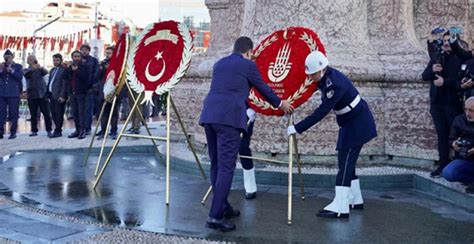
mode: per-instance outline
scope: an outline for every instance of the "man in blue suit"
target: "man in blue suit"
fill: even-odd
[[[13,62],[13,54],[10,50],[6,50],[4,54],[4,58],[5,62],[0,63],[0,139],[3,139],[5,122],[6,122],[7,110],[8,106],[8,116],[11,122],[10,133],[9,139],[16,139],[16,134],[19,115],[19,111],[20,95],[22,88],[23,69],[21,65]]]
[[[208,147],[209,156],[211,161],[211,184],[214,190],[211,208],[207,222],[207,227],[224,231],[230,231],[235,229],[235,225],[226,219],[239,216],[240,212],[232,208],[227,199],[229,194],[236,164],[241,139],[240,134],[247,131],[246,101],[251,87],[255,87],[269,102],[273,107],[278,107],[287,113],[291,113],[293,109],[289,102],[280,99],[262,79],[256,64],[251,59],[253,43],[249,37],[239,37],[234,44],[234,50],[232,54],[219,60],[214,66],[210,91],[205,99],[199,123],[204,126]]]
[[[355,168],[358,157],[363,145],[369,141],[377,135],[373,117],[367,104],[360,96],[357,90],[350,79],[337,70],[328,66],[329,62],[325,55],[318,51],[314,51],[307,56],[305,63],[305,72],[314,80],[319,82],[319,88],[321,91],[322,103],[315,111],[300,122],[287,128],[288,136],[297,133],[302,133],[317,123],[322,119],[332,110],[334,110],[338,124],[340,128],[336,150],[338,150],[338,164],[339,170],[336,178],[335,197],[332,202],[316,215],[320,217],[331,218],[349,218],[349,206],[355,209],[363,209],[363,199],[361,194],[359,181],[355,173]]]

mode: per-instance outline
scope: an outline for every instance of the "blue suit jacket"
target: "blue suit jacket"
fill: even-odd
[[[12,65],[13,73],[8,73],[5,69],[1,71],[0,72],[0,97],[19,97],[21,92],[22,87],[23,69],[21,65],[20,64],[12,63]]]
[[[320,106],[310,115],[300,122],[295,124],[295,128],[298,133],[302,133],[317,123],[327,115],[332,110],[339,110],[350,104],[359,93],[350,79],[335,69],[328,67],[324,76],[319,83],[319,88],[322,94],[321,96],[322,102]],[[337,122],[340,127],[338,140],[337,149],[347,149],[362,145],[369,141],[377,135],[374,119],[366,102],[362,98],[357,106],[347,113],[336,116]]]
[[[229,126],[247,131],[247,120],[246,111],[247,107],[246,103],[251,87],[254,86],[268,101],[273,107],[279,107],[281,100],[262,79],[258,69],[256,65],[253,61],[245,59],[241,54],[234,53],[217,61],[213,68],[213,72],[210,90],[204,101],[203,109],[200,118],[199,124],[219,124]]]

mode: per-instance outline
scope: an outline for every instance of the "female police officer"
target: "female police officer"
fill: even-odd
[[[314,51],[307,56],[305,63],[305,72],[315,81],[319,81],[319,88],[322,94],[322,103],[312,114],[293,126],[289,126],[287,130],[288,136],[297,133],[302,133],[317,123],[322,119],[332,110],[334,110],[338,124],[340,128],[336,150],[338,150],[338,162],[339,170],[336,177],[335,196],[333,201],[316,215],[320,217],[333,218],[345,218],[349,217],[349,205],[356,209],[363,209],[363,199],[360,190],[359,181],[355,173],[355,166],[360,152],[364,144],[376,136],[375,122],[367,104],[360,96],[357,90],[350,79],[334,68],[328,66],[329,62],[325,55],[318,51]]]

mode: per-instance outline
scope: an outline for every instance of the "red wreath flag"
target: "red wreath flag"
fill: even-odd
[[[190,63],[193,47],[191,34],[189,30],[184,24],[173,21],[166,21],[148,25],[140,35],[136,43],[133,47],[128,63],[130,67],[128,77],[131,88],[138,93],[145,91],[145,101],[151,102],[153,92],[159,95],[167,92],[177,84],[184,75]]]
[[[4,36],[2,35],[0,35],[0,49],[3,49],[3,44]]]
[[[128,56],[129,46],[129,38],[128,34],[122,34],[119,40],[114,49],[107,69],[105,75],[106,78],[103,91],[105,96],[106,100],[111,101],[111,100],[115,94],[119,94],[124,84],[125,80],[123,77],[125,74],[127,60]]]
[[[317,84],[305,74],[305,60],[307,55],[314,50],[319,50],[325,54],[325,49],[318,36],[310,29],[302,27],[290,27],[284,30],[279,30],[266,37],[254,50],[255,61],[264,81],[268,84],[279,97],[290,102],[295,109],[309,99],[317,88]],[[265,115],[272,115],[283,116],[284,112],[277,108],[272,107],[256,89],[251,89],[249,96],[249,101],[250,107],[256,111]]]

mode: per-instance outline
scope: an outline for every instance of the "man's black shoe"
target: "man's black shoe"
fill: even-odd
[[[441,176],[442,168],[440,167],[439,166],[436,170],[430,173],[430,177],[435,178],[440,178]]]
[[[220,220],[213,218],[211,218],[209,217],[206,222],[206,227],[213,229],[216,229],[225,232],[231,231],[236,229],[236,228],[235,224],[232,223],[225,220],[224,218]]]
[[[4,137],[4,135],[2,134],[0,134],[0,139],[3,139]]]
[[[53,134],[51,131],[48,131],[47,133],[47,137],[52,138]]]
[[[33,137],[38,135],[38,133],[36,132],[32,132],[32,133],[28,135],[31,137]]]
[[[95,134],[95,136],[99,136],[103,134],[103,131],[101,130]]]
[[[356,210],[362,210],[364,209],[364,205],[362,204],[353,204],[355,205],[350,204],[350,208]]]
[[[101,134],[96,137],[98,141],[99,140],[102,140],[104,137],[105,136]]]
[[[237,209],[231,209],[229,210],[224,212],[224,217],[228,219],[240,216],[240,211]]]
[[[52,138],[57,138],[62,136],[62,133],[60,132],[55,132],[49,137]]]
[[[82,139],[86,138],[86,133],[87,132],[83,131],[79,133],[78,138],[78,139]]]
[[[16,134],[12,134],[7,138],[10,139],[15,139],[17,137]]]
[[[254,199],[257,197],[257,193],[255,192],[251,193],[247,193],[246,191],[245,196],[245,197],[247,200]]]
[[[74,132],[67,137],[69,138],[75,138],[79,136],[79,132],[77,131]]]
[[[109,135],[112,140],[116,140],[118,136],[117,133],[110,133]]]
[[[317,214],[318,217],[329,218],[348,218],[349,216],[349,214],[340,214],[327,210],[320,210]]]
[[[91,134],[91,130],[86,130],[84,134],[86,135],[90,135]]]
[[[472,183],[470,183],[465,190],[466,193],[470,194],[474,194],[474,182]]]

